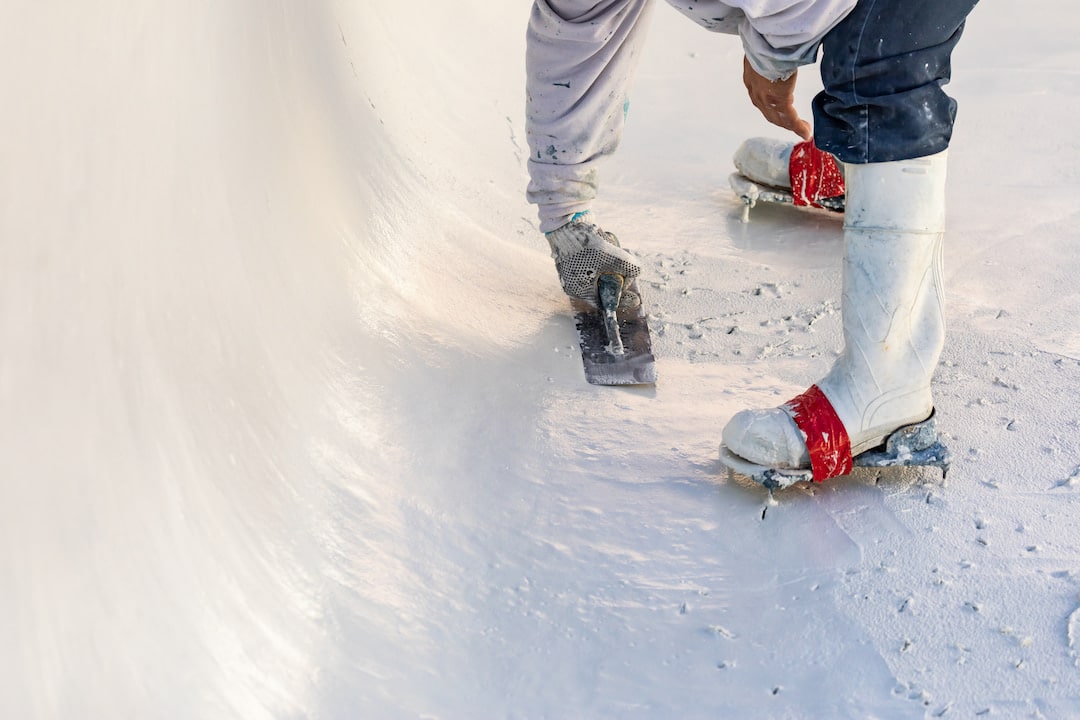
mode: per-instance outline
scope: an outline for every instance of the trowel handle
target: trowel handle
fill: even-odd
[[[608,351],[613,355],[621,355],[625,352],[619,329],[617,310],[620,304],[625,284],[625,280],[622,275],[610,272],[601,274],[598,283],[598,291],[604,319],[605,330],[608,340]]]

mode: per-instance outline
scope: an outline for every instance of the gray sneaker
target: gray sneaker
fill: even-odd
[[[598,306],[597,282],[603,273],[615,273],[621,275],[628,282],[640,275],[641,268],[634,256],[620,247],[616,236],[612,233],[604,231],[592,222],[589,214],[584,214],[546,235],[561,283],[565,293],[594,307]],[[619,308],[634,307],[640,303],[640,298],[632,291],[626,290]]]

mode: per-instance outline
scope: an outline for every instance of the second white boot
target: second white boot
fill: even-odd
[[[723,428],[723,445],[739,458],[766,468],[813,468],[815,481],[850,472],[852,456],[881,444],[888,435],[900,427],[927,419],[933,409],[930,385],[945,339],[941,252],[945,221],[946,151],[914,160],[846,166],[847,197],[842,307],[844,348],[828,375],[808,391],[777,409],[741,411]]]
[[[737,171],[728,178],[733,191],[749,207],[753,207],[759,201],[789,204],[843,212],[845,191],[842,165],[830,154],[820,150],[810,141],[795,143],[759,137],[746,140],[736,150],[732,159]],[[744,221],[750,220],[748,211],[744,216]]]

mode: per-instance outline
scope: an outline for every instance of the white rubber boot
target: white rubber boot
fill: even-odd
[[[745,140],[736,150],[733,156],[733,164],[741,175],[756,183],[791,190],[790,173],[791,156],[796,144],[791,141],[778,140],[764,137],[756,137]],[[837,162],[836,164],[842,175],[844,171],[844,164]]]
[[[941,250],[945,219],[946,150],[933,156],[903,161],[846,166],[847,196],[842,312],[845,348],[827,376],[817,385],[847,432],[852,456],[878,445],[897,428],[927,419],[933,408],[930,383],[944,344],[945,328],[943,308]],[[723,441],[729,451],[750,462],[773,468],[805,468],[811,465],[803,414],[798,426],[792,416],[800,413],[799,404],[794,402],[776,409],[738,412],[723,430]],[[812,446],[821,438],[810,438]]]
[[[790,177],[789,170],[790,158],[795,142],[784,141],[761,137],[746,139],[737,149],[733,157],[733,163],[739,173],[754,182],[790,190]]]

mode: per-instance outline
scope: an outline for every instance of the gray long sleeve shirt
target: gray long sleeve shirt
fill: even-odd
[[[740,35],[746,56],[756,71],[770,79],[788,78],[799,66],[813,63],[822,38],[854,8],[857,0],[669,0],[670,4],[696,22],[713,31]]]

